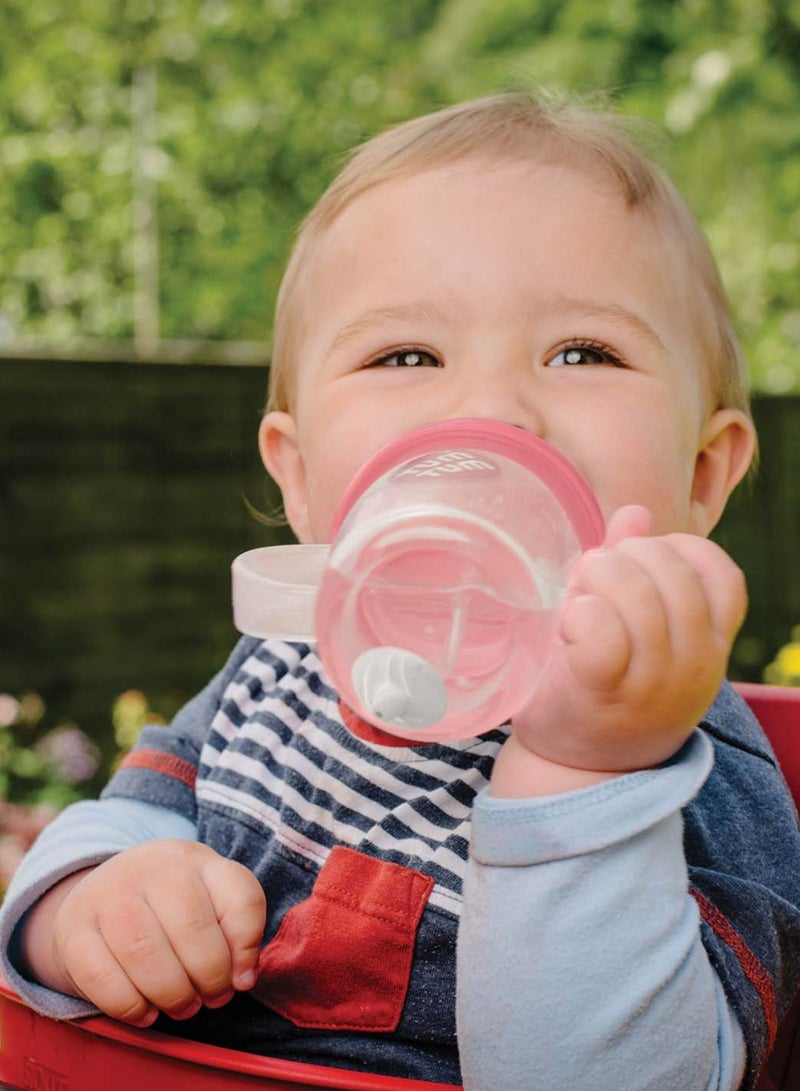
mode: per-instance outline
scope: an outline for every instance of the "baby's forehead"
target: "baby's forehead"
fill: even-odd
[[[348,209],[365,200],[378,205],[399,187],[413,188],[416,182],[433,176],[446,181],[467,175],[476,177],[484,186],[486,199],[490,199],[498,178],[508,173],[533,175],[540,171],[555,172],[566,171],[584,181],[587,191],[600,192],[611,198],[618,198],[626,204],[631,204],[629,192],[618,176],[603,163],[589,157],[556,149],[546,152],[542,149],[536,154],[524,154],[493,156],[476,149],[468,154],[436,160],[426,159],[420,162],[411,160],[390,173],[383,173],[373,177],[368,174],[344,190],[329,207],[320,206],[319,228],[331,227]]]
[[[499,224],[526,220],[528,208],[537,213],[552,199],[554,211],[547,231],[574,236],[574,217],[564,214],[562,192],[566,189],[575,201],[574,207],[597,209],[596,221],[611,223],[610,235],[598,245],[628,246],[637,253],[644,248],[679,281],[690,279],[689,264],[676,225],[657,209],[630,200],[628,192],[611,171],[576,157],[550,155],[506,157],[499,161],[478,154],[407,170],[354,190],[338,202],[335,208],[309,223],[300,260],[307,280],[323,269],[345,269],[349,262],[358,261],[362,249],[373,249],[376,238],[386,238],[385,260],[392,260],[392,251],[404,243],[404,234],[421,218],[428,224],[432,238],[441,235],[443,245],[449,231],[462,230],[466,235],[484,229],[494,216]],[[584,245],[597,245],[599,233]]]
[[[312,259],[320,250],[348,248],[355,237],[366,235],[369,239],[389,221],[414,220],[438,202],[448,218],[457,212],[451,208],[448,196],[456,188],[460,198],[457,208],[468,231],[476,212],[491,210],[500,218],[506,211],[504,204],[511,184],[513,209],[523,215],[526,198],[526,179],[531,181],[529,201],[539,206],[543,198],[538,180],[543,174],[552,179],[551,190],[557,195],[560,177],[568,176],[577,183],[578,199],[609,201],[625,210],[629,208],[623,188],[606,172],[586,169],[567,160],[518,157],[499,161],[476,155],[453,161],[407,169],[356,189],[309,225],[306,260]],[[638,219],[639,209],[630,208],[632,222]],[[570,225],[564,220],[565,231]]]

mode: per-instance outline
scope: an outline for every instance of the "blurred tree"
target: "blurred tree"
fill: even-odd
[[[0,8],[0,237],[0,336],[130,338],[135,330],[134,190],[157,193],[159,327],[163,338],[266,339],[274,295],[295,225],[329,179],[346,149],[387,124],[455,100],[512,85],[545,85],[586,94],[608,90],[619,108],[650,119],[672,136],[666,163],[709,232],[737,311],[756,386],[775,392],[800,389],[800,13],[796,0],[541,0],[350,0],[346,5],[328,0],[83,0],[7,0]],[[156,74],[156,144],[145,146],[132,117],[131,90],[144,70]]]
[[[444,0],[437,20],[420,45],[427,80],[450,100],[510,83],[534,83],[591,96],[599,90],[609,92],[618,109],[649,119],[674,138],[668,145],[665,164],[708,231],[736,311],[755,386],[775,394],[800,389],[800,8],[789,0],[616,0],[601,6],[582,0]]]

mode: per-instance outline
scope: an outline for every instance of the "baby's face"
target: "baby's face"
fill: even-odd
[[[329,541],[335,508],[352,475],[378,447],[411,427],[464,416],[489,418],[524,427],[560,449],[588,479],[606,517],[623,504],[645,504],[655,515],[657,533],[683,529],[705,534],[717,517],[692,503],[695,472],[709,418],[706,370],[680,298],[678,260],[643,215],[630,211],[612,187],[568,166],[513,163],[489,167],[476,161],[380,184],[355,200],[323,236],[303,281],[306,330],[298,350],[294,419],[272,413],[261,430],[267,463],[281,484],[290,521],[302,541]]]

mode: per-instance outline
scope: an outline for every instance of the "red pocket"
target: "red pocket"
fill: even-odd
[[[253,992],[257,1000],[300,1027],[386,1032],[394,1031],[399,1023],[411,974],[416,933],[426,903],[434,884],[433,879],[419,872],[338,846],[332,850],[319,875],[309,898],[288,910],[274,939],[260,952],[258,980]]]

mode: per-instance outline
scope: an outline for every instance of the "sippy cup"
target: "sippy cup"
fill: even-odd
[[[412,740],[430,741],[472,737],[505,722],[527,703],[545,665],[571,567],[582,552],[603,540],[603,519],[586,481],[558,451],[523,429],[484,419],[464,419],[424,426],[398,437],[374,454],[354,477],[339,505],[331,546],[287,546],[253,550],[236,559],[233,568],[235,626],[250,635],[316,640],[322,666],[344,702],[361,717],[388,732]]]

